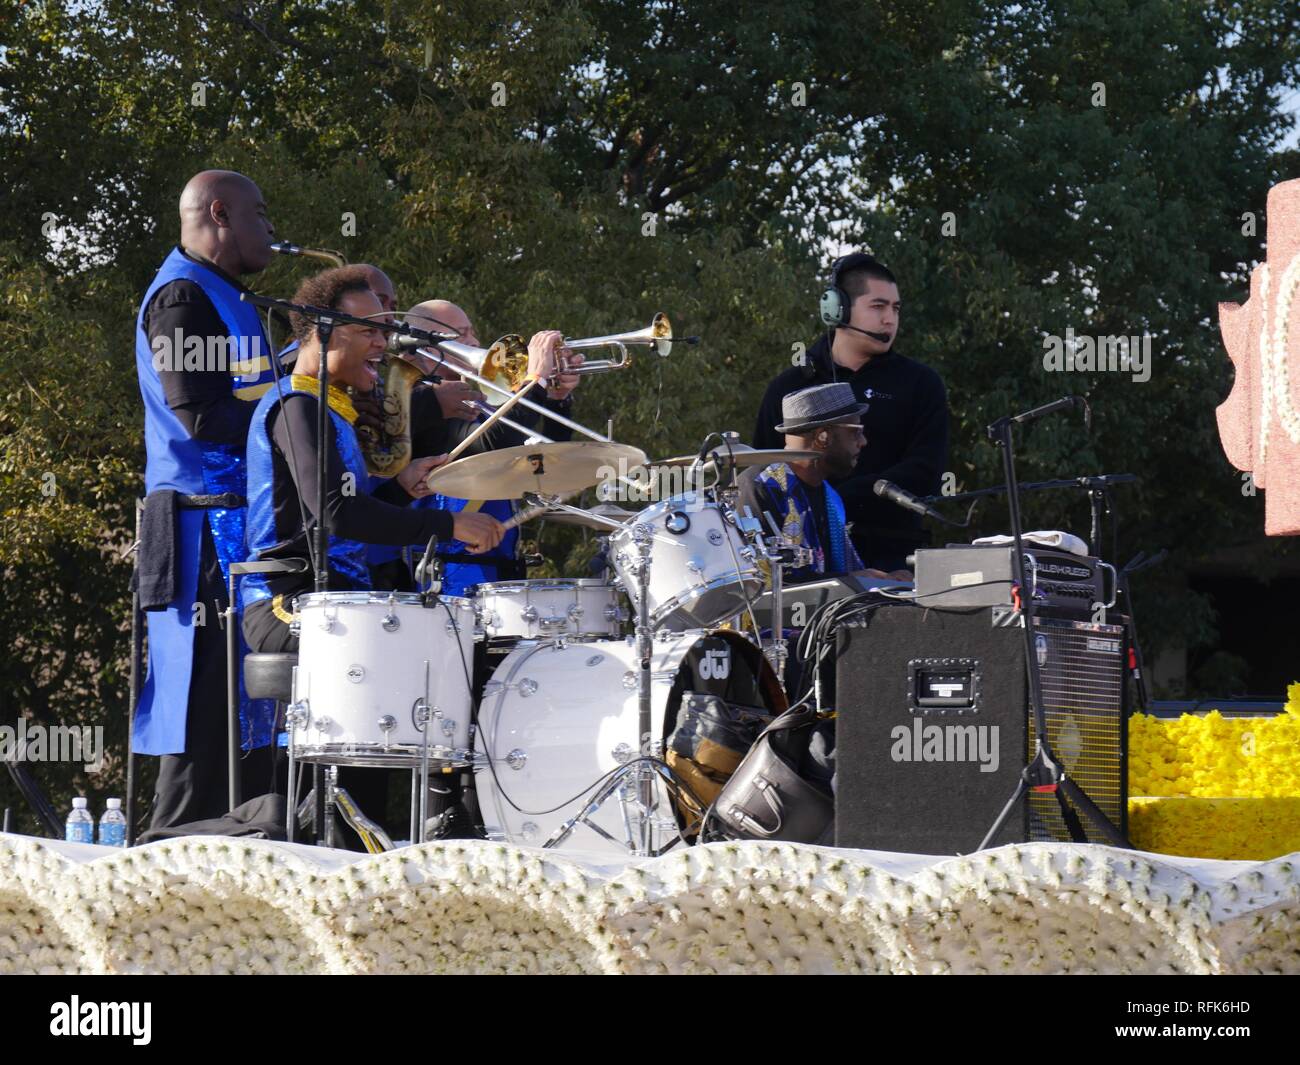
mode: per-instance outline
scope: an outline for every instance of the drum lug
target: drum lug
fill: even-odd
[[[313,727],[320,732],[328,732],[331,728],[333,724],[332,720],[327,716],[321,716],[313,721]]]
[[[381,627],[387,632],[392,632],[399,628],[400,622],[396,614],[396,592],[390,593],[387,605],[387,611],[381,622]]]
[[[391,715],[382,715],[377,721],[377,725],[384,735],[384,747],[386,748],[390,745],[389,736],[392,730],[396,725],[396,718]]]
[[[346,669],[345,677],[353,684],[361,683],[365,676],[365,668],[358,664],[353,664]]]
[[[723,533],[716,529],[709,529],[706,535],[708,542],[713,546],[719,546],[723,543],[724,539]]]
[[[531,623],[538,621],[539,614],[536,607],[529,605],[522,611],[520,616],[525,621]]]
[[[567,611],[568,618],[576,622],[582,618],[584,614],[584,610],[581,605],[575,604],[569,607]]]
[[[443,717],[440,711],[435,709],[435,716],[439,719],[444,736],[450,737],[454,736],[457,725],[456,721],[452,719]]]
[[[625,764],[632,759],[635,754],[634,748],[627,743],[621,742],[614,747],[611,751],[611,757],[620,765]]]
[[[309,712],[308,703],[304,700],[298,700],[287,707],[285,724],[287,728],[301,727],[305,726],[309,718]]]
[[[521,770],[525,767],[527,760],[527,753],[523,750],[519,748],[514,748],[506,756],[505,760],[507,765],[513,770]]]

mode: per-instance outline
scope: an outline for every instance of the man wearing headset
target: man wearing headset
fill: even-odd
[[[828,331],[807,350],[802,364],[783,371],[768,386],[758,414],[752,445],[759,448],[783,448],[784,436],[775,428],[781,421],[784,396],[812,386],[837,381],[850,383],[858,401],[868,405],[862,419],[866,440],[851,476],[832,482],[844,503],[853,543],[866,566],[906,580],[906,556],[924,542],[920,516],[873,494],[874,482],[884,479],[917,496],[937,494],[947,459],[948,411],[945,386],[937,371],[894,350],[901,309],[897,280],[887,267],[866,253],[854,253],[834,262],[829,285],[820,299],[820,316]]]

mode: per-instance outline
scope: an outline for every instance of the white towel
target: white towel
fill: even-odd
[[[1022,541],[1035,543],[1040,546],[1061,549],[1080,556],[1089,556],[1088,544],[1073,534],[1058,530],[1041,530],[1022,533]],[[998,535],[979,538],[972,542],[976,545],[991,545],[1000,546],[1014,543],[1014,538],[1009,535]]]

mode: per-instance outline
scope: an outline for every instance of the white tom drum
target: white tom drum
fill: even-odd
[[[638,753],[637,655],[633,638],[566,645],[522,642],[500,663],[487,685],[480,706],[476,751],[491,761],[476,772],[476,788],[488,838],[540,847],[585,806],[607,775]],[[772,714],[784,709],[784,693],[758,648],[734,632],[663,634],[654,641],[652,667],[652,743],[664,743],[674,728],[684,699],[713,695],[738,704],[770,708]],[[617,792],[589,817],[592,824],[579,823],[557,849],[627,855],[628,831]],[[655,780],[658,839],[667,843],[682,825],[662,780]]]
[[[561,638],[587,640],[619,637],[627,617],[618,587],[603,581],[588,579],[541,579],[478,584],[475,592],[475,606],[479,627],[488,640]]]
[[[297,760],[384,768],[422,765],[426,749],[425,706],[428,713],[427,750],[432,765],[467,765],[470,759],[471,685],[475,612],[469,599],[445,596],[427,607],[416,594],[357,591],[307,594],[298,598],[299,650],[294,699],[302,719],[290,729],[290,739]]]
[[[761,593],[765,582],[753,548],[744,541],[729,511],[697,493],[689,493],[649,506],[610,537],[610,560],[635,608],[639,589],[636,567],[639,554],[635,529],[645,525],[653,533],[648,595],[651,626],[678,630],[709,628],[740,612]]]

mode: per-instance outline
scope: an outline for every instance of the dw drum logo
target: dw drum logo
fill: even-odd
[[[700,661],[700,675],[703,680],[725,680],[729,676],[730,668],[730,647],[724,647],[720,649],[707,650]]]

